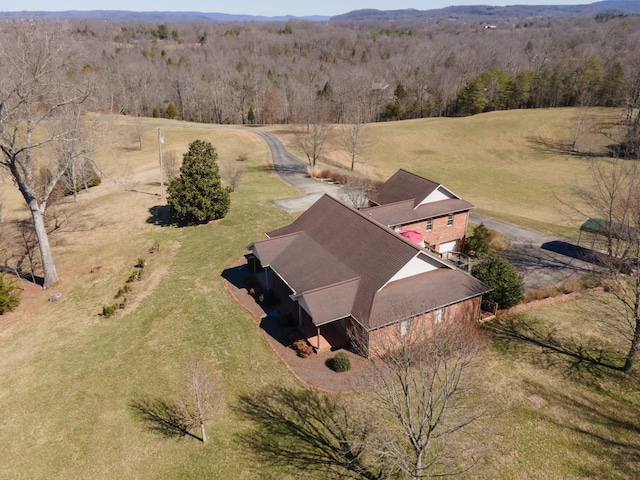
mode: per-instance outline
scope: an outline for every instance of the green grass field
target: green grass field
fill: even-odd
[[[268,149],[254,134],[226,129],[180,127],[171,122],[162,122],[166,150],[185,151],[189,141],[200,138],[211,141],[224,159],[247,153],[246,173],[233,197],[228,217],[204,226],[181,228],[150,223],[148,210],[160,205],[157,180],[135,179],[157,163],[157,123],[143,120],[144,148],[140,152],[126,135],[128,127],[113,125],[114,139],[100,154],[112,175],[128,179],[116,187],[105,181],[106,194],[82,194],[80,203],[62,206],[70,215],[70,223],[54,245],[62,279],[57,287],[64,295],[56,304],[45,301],[50,293],[28,287],[19,311],[0,317],[0,443],[2,479],[71,478],[129,479],[146,478],[283,478],[282,473],[262,463],[240,440],[251,431],[252,423],[237,414],[234,406],[240,396],[270,384],[295,385],[295,380],[269,349],[259,330],[258,321],[235,303],[223,287],[221,272],[243,256],[246,246],[269,230],[290,222],[294,218],[270,204],[269,200],[299,195],[270,171]],[[547,353],[543,347],[506,337],[496,338],[485,354],[481,400],[492,403],[491,434],[486,438],[487,456],[466,478],[534,479],[629,478],[640,475],[637,453],[640,449],[640,392],[637,376],[623,377],[617,371],[587,363],[572,365],[570,356]],[[566,192],[572,178],[585,178],[584,163],[578,158],[561,158],[527,145],[526,138],[547,133],[550,138],[565,138],[557,132],[570,123],[574,110],[505,112],[462,119],[442,119],[374,125],[379,150],[366,166],[383,179],[401,166],[438,180],[477,204],[482,212],[554,229],[572,226],[554,207],[554,196]],[[184,359],[198,353],[216,363],[223,376],[224,412],[209,423],[207,445],[189,438],[165,438],[147,430],[131,411],[130,403],[147,397],[170,399],[181,378]],[[545,306],[522,315],[524,323],[564,337],[570,347],[593,337],[615,353],[625,350],[593,321],[596,299],[589,297]],[[131,305],[109,319],[99,317],[102,305],[110,302],[141,256],[147,260],[143,281],[136,283]],[[527,398],[539,394],[548,404],[538,410]],[[291,477],[323,478],[297,471]],[[149,248],[157,242],[161,249],[151,255]],[[509,173],[496,174],[510,164]]]
[[[441,183],[477,206],[477,212],[540,230],[570,238],[577,238],[577,229],[585,219],[584,215],[576,214],[575,206],[583,207],[574,194],[574,186],[587,186],[590,180],[588,166],[589,160],[583,157],[559,153],[557,148],[572,143],[576,125],[577,109],[567,108],[493,112],[465,118],[441,118],[372,124],[369,129],[366,151],[362,155],[364,161],[356,166],[356,171],[384,180],[390,176],[399,168],[404,168]],[[614,109],[591,109],[578,137],[577,148],[587,153],[602,152],[608,140],[599,131],[620,112]],[[331,169],[336,163],[348,166],[348,156],[336,133],[326,149]],[[295,144],[282,127],[270,127],[274,132],[280,135],[291,150],[295,151]],[[298,151],[299,158],[306,158]]]

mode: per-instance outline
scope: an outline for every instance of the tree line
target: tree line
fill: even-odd
[[[303,123],[320,111],[330,123],[345,123],[348,113],[358,108],[366,114],[367,121],[377,121],[471,114],[494,109],[574,106],[588,101],[592,105],[622,106],[629,86],[636,81],[640,55],[637,51],[640,16],[608,18],[550,19],[538,23],[500,24],[498,29],[484,29],[482,24],[450,21],[433,24],[414,22],[394,24],[358,22],[218,23],[177,23],[173,25],[145,23],[87,22],[68,25],[68,35],[83,48],[83,72],[98,72],[95,105],[96,110],[139,116],[160,116],[199,122],[236,124],[257,123]]]

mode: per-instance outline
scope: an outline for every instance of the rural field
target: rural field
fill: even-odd
[[[256,425],[238,410],[239,399],[272,385],[299,388],[294,378],[271,351],[257,326],[259,321],[234,302],[223,286],[222,272],[243,256],[247,244],[295,218],[272,205],[271,200],[301,195],[274,174],[265,142],[248,130],[157,120],[122,117],[107,121],[97,161],[103,171],[103,184],[55,208],[61,227],[51,236],[61,282],[46,292],[26,282],[20,308],[0,317],[0,445],[3,479],[65,478],[133,479],[138,478],[327,478],[322,473],[279,470],[246,444]],[[532,479],[633,478],[640,475],[640,378],[637,373],[626,376],[606,365],[621,364],[626,346],[597,323],[601,312],[598,293],[539,307],[496,323],[490,347],[483,354],[478,400],[492,406],[485,436],[479,437],[487,452],[464,478]],[[372,125],[367,160],[355,169],[382,180],[401,167],[441,182],[477,205],[480,213],[573,238],[582,220],[567,204],[577,202],[572,187],[589,181],[588,163],[583,157],[561,154],[558,147],[573,141],[577,109],[497,112],[464,118],[420,120]],[[223,161],[246,155],[244,176],[231,198],[231,208],[226,218],[203,226],[179,228],[167,224],[165,202],[160,196],[157,135],[159,126],[165,139],[162,151],[182,155],[194,139],[211,141]],[[182,378],[185,359],[200,354],[214,363],[222,374],[223,410],[208,425],[206,445],[191,438],[165,438],[140,421],[130,405],[145,399],[171,400]],[[126,307],[108,319],[101,316],[102,306],[110,304],[141,258],[145,261],[144,275],[135,283]],[[602,139],[592,131],[617,111],[594,109],[577,143],[581,151],[596,152],[603,148]],[[25,215],[12,185],[3,180],[2,189],[10,219]],[[328,169],[347,160],[336,138],[330,144]],[[292,137],[280,126],[266,128],[290,145]],[[566,351],[549,348],[550,338],[561,339]],[[601,363],[585,360],[598,345]],[[53,292],[63,293],[57,302],[46,301]]]

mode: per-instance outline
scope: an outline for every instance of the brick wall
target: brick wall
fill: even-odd
[[[419,232],[424,235],[424,239],[425,243],[430,245],[437,251],[439,251],[440,244],[455,240],[459,240],[455,250],[459,251],[461,246],[460,241],[465,237],[466,233],[469,211],[454,214],[454,219],[452,227],[447,225],[448,215],[433,218],[432,227],[430,231],[426,231],[426,220],[414,223],[408,224],[402,226],[402,230],[414,230]]]
[[[379,356],[393,349],[395,345],[399,344],[401,340],[401,321],[369,332],[368,337],[369,356]],[[477,321],[480,305],[481,297],[477,297],[448,306],[443,309],[442,323],[453,322],[459,321],[460,322]],[[430,328],[436,324],[436,311],[432,311],[410,319],[409,328],[409,334],[419,337],[411,340],[419,340],[421,336],[427,336]]]

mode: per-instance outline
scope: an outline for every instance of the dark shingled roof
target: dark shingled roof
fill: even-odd
[[[474,205],[462,199],[455,198],[453,199],[441,200],[420,205],[415,209],[413,200],[409,200],[362,209],[361,212],[369,216],[383,224],[391,227],[446,215],[452,213],[467,211],[475,207]]]
[[[427,273],[406,278],[389,283],[376,295],[369,319],[369,328],[375,328],[390,323],[390,318],[394,322],[456,303],[466,299],[478,296],[490,292],[492,288],[461,270],[441,268]]]
[[[379,205],[383,205],[408,200],[414,200],[414,208],[441,185],[437,183],[403,169],[400,169],[385,182],[375,193],[370,196],[370,200]]]
[[[250,246],[263,265],[271,267],[294,291],[294,295],[308,307],[316,326],[351,315],[369,329],[379,325],[386,311],[381,309],[379,296],[394,304],[393,296],[401,293],[401,286],[406,285],[411,294],[402,294],[402,298],[408,297],[407,309],[418,314],[425,306],[441,302],[429,299],[434,288],[446,294],[444,301],[451,303],[481,294],[484,290],[467,274],[455,269],[380,223],[326,194],[291,224],[268,233],[269,239],[255,242]],[[418,255],[440,268],[401,280],[389,282],[399,271]],[[445,287],[436,286],[436,279],[447,279]],[[376,309],[374,324],[370,319],[374,305]],[[439,275],[440,269],[452,273]]]

